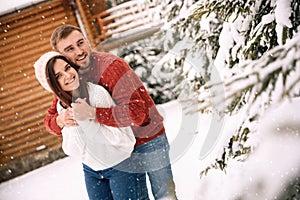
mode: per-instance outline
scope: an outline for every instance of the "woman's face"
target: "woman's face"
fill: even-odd
[[[57,59],[54,64],[53,68],[55,75],[57,81],[62,89],[62,90],[67,91],[72,91],[78,88],[79,86],[79,79],[77,71],[66,62],[65,61],[61,59]]]

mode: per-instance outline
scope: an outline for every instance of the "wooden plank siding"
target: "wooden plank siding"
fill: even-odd
[[[33,65],[39,56],[51,49],[49,41],[52,32],[54,28],[64,23],[72,24],[78,26],[75,16],[67,0],[55,0],[44,2],[16,12],[0,16],[0,111],[0,119],[1,123],[0,130],[0,182],[4,181],[51,162],[56,159],[65,156],[61,150],[61,137],[50,134],[44,128],[43,120],[48,108],[50,107],[53,97],[51,93],[45,91],[36,80]]]
[[[75,4],[76,4],[76,8],[78,11],[82,20],[87,36],[92,47],[93,48],[95,48],[100,43],[100,39],[99,38],[100,32],[97,21],[92,17],[95,13],[99,13],[106,10],[108,8],[104,0],[74,0]]]

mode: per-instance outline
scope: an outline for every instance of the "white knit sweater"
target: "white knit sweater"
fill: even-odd
[[[62,130],[63,141],[62,146],[64,152],[68,155],[74,157],[79,157],[83,163],[95,170],[102,170],[113,166],[128,158],[133,150],[135,143],[135,137],[130,127],[120,128],[110,127],[99,123],[93,120],[86,120],[84,121],[76,121],[80,125],[76,127],[64,127]],[[90,83],[88,83],[89,100],[91,106],[108,108],[114,105],[114,103],[109,93],[101,86]],[[63,111],[62,106],[58,103],[57,108],[59,114]]]

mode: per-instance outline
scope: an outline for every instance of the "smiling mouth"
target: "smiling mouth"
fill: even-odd
[[[72,77],[72,78],[65,83],[65,85],[68,85],[74,82],[75,80],[75,76]]]
[[[75,60],[77,61],[82,61],[83,60],[88,56],[85,54],[80,57]]]

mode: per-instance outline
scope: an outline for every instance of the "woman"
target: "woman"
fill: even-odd
[[[77,121],[79,126],[73,127],[64,127],[62,131],[63,139],[62,148],[67,155],[78,157],[82,160],[85,177],[86,188],[90,199],[111,199],[118,200],[133,199],[149,199],[146,185],[145,174],[139,173],[130,173],[118,170],[117,169],[126,158],[130,157],[134,147],[135,142],[135,138],[130,127],[118,128],[102,125],[92,120]],[[72,102],[84,99],[92,106],[97,107],[111,107],[114,103],[109,93],[101,86],[80,80],[78,73],[79,67],[69,61],[57,52],[48,52],[41,56],[34,65],[36,76],[42,86],[47,90],[54,93],[58,97],[59,101],[57,107],[58,113],[62,112],[66,109],[72,108]]]

